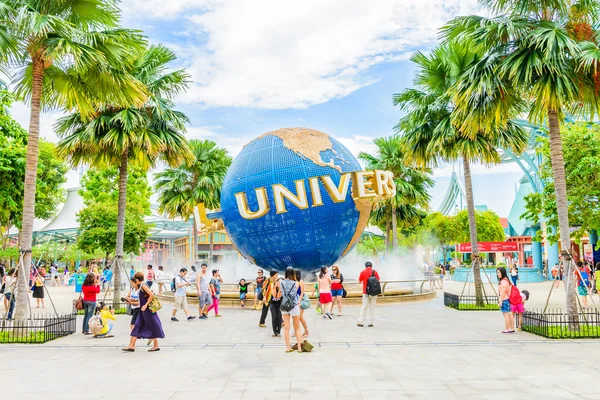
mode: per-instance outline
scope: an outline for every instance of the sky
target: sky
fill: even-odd
[[[172,68],[185,68],[193,79],[189,90],[177,99],[177,107],[189,116],[191,121],[187,134],[189,139],[210,139],[225,147],[235,156],[244,144],[263,133],[283,127],[306,127],[322,131],[335,137],[356,155],[361,151],[373,151],[372,139],[390,135],[402,114],[392,103],[392,95],[412,86],[414,67],[408,58],[416,51],[428,52],[436,43],[440,26],[453,17],[477,12],[477,0],[308,0],[298,1],[254,0],[125,0],[121,3],[124,27],[142,30],[151,43],[163,43],[179,56]],[[507,216],[514,198],[515,184],[522,174],[515,164],[503,164],[490,168],[477,164],[472,168],[476,204],[485,204],[502,216]],[[449,164],[434,170],[435,186],[431,191],[431,208],[436,209],[445,194],[454,166]],[[56,142],[52,126],[60,114],[49,112],[41,118],[41,136]],[[29,111],[24,104],[15,104],[12,114],[24,127],[28,127]],[[71,173],[68,185],[77,185],[77,175]]]

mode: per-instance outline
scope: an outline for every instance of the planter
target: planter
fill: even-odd
[[[555,339],[573,339],[600,338],[600,315],[599,311],[581,312],[574,318],[570,318],[565,314],[559,311],[544,314],[533,311],[526,311],[523,315],[523,331],[524,331],[548,338]]]
[[[34,344],[45,343],[51,340],[69,335],[75,332],[76,328],[76,315],[72,313],[59,316],[43,316],[37,315],[32,319],[18,322],[13,320],[4,320],[0,321],[0,344],[13,343]]]
[[[497,296],[484,296],[483,304],[478,304],[475,295],[461,295],[445,292],[444,293],[444,305],[447,307],[463,311],[498,311],[499,309],[498,303],[499,301]]]

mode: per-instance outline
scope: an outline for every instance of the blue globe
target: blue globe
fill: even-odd
[[[363,199],[353,199],[351,180],[345,198],[338,192],[338,202],[334,202],[323,180],[315,177],[330,177],[332,184],[339,185],[343,173],[362,170],[360,165],[346,147],[325,133],[305,128],[290,128],[267,133],[248,143],[234,160],[226,175],[221,194],[221,215],[228,235],[241,254],[251,262],[263,268],[282,270],[289,265],[309,272],[324,265],[329,266],[348,253],[355,245],[367,224],[371,208],[371,202]],[[283,200],[285,211],[280,213],[275,202],[274,185],[287,189],[297,195],[298,181],[306,190],[307,207],[299,207],[287,199]],[[242,217],[239,198],[245,199],[248,212],[256,212],[260,210],[259,195],[265,193],[269,211],[260,216],[252,219]],[[313,178],[312,185],[308,178]]]

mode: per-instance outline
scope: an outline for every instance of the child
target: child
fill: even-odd
[[[239,282],[239,288],[240,290],[239,297],[241,304],[242,309],[244,306],[244,301],[246,298],[247,294],[248,286],[244,278],[242,278]]]
[[[116,321],[116,317],[114,315],[114,311],[112,308],[108,309],[108,306],[102,301],[98,305],[98,310],[100,310],[100,317],[102,321],[102,331],[93,337],[113,337],[113,335],[109,335],[113,328],[113,323],[110,323],[109,320]]]
[[[522,329],[522,316],[525,310],[524,303],[529,299],[530,293],[526,290],[524,290],[520,292],[520,293],[522,300],[522,302],[518,304],[514,305],[511,304],[511,309],[513,316],[513,320],[516,313],[517,316],[518,314],[518,330],[521,331]]]
[[[318,283],[316,283],[314,287],[313,291],[311,295],[314,296],[316,291],[316,300],[317,298],[316,309],[317,313],[320,314],[321,312],[321,304],[319,300],[320,299],[318,287]]]

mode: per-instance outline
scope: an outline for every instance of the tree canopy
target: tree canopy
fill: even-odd
[[[490,210],[485,211],[476,211],[475,215],[477,226],[477,237],[479,242],[501,242],[506,239],[506,235],[497,214]],[[462,210],[456,214],[455,219],[457,230],[456,243],[465,243],[470,242],[470,236],[468,216],[467,210]]]

